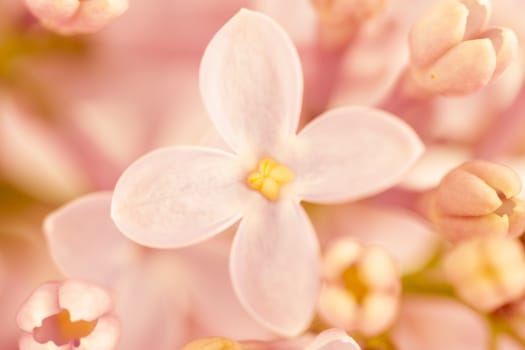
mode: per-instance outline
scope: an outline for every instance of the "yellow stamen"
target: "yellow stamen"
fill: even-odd
[[[74,322],[70,321],[70,316],[69,311],[65,310],[60,313],[56,315],[57,328],[62,335],[67,338],[72,339],[79,339],[84,337],[90,334],[96,326],[97,322],[92,320],[92,322],[81,320]]]
[[[272,159],[266,158],[259,163],[258,170],[253,172],[248,175],[247,182],[250,188],[259,191],[269,200],[278,200],[281,186],[293,180],[294,176],[292,172],[286,167],[278,163]]]

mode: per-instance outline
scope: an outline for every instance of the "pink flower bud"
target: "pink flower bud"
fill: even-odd
[[[330,325],[350,331],[358,331],[368,335],[377,335],[390,326],[397,315],[400,296],[400,282],[398,273],[390,256],[381,248],[377,246],[364,247],[349,239],[343,239],[332,244],[326,253],[323,262],[323,274],[325,282],[320,295],[319,309],[321,317]]]
[[[411,64],[411,72],[414,79],[421,87],[433,93],[445,95],[462,95],[474,92],[487,84],[500,75],[509,65],[512,60],[516,57],[518,45],[516,34],[510,29],[498,27],[485,28],[490,16],[490,4],[488,0],[445,0],[431,7],[414,25],[410,34]]]
[[[452,170],[443,178],[436,191],[434,200],[433,211],[431,217],[441,234],[453,242],[477,236],[493,235],[498,236],[520,236],[525,229],[525,203],[516,197],[521,189],[521,182],[519,176],[511,169],[503,165],[482,161],[470,161]]]
[[[101,29],[114,18],[120,15],[128,9],[128,0],[26,0],[26,4],[29,10],[39,19],[43,26],[53,31],[66,35],[92,33]]]
[[[490,312],[507,303],[515,300],[525,293],[525,253],[519,240],[502,237],[479,237],[462,243],[447,255],[444,261],[445,274],[454,287],[459,296],[474,307],[485,312]]]

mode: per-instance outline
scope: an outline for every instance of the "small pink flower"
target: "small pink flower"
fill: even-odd
[[[324,284],[320,296],[319,309],[321,317],[332,326],[339,327],[348,331],[356,331],[369,336],[378,335],[392,325],[397,315],[400,300],[401,288],[399,274],[392,259],[385,250],[378,246],[363,246],[348,238],[344,238],[335,241],[328,247],[323,260],[323,270]]]
[[[525,251],[520,241],[516,239],[494,236],[477,237],[458,244],[444,259],[444,272],[460,297],[475,308],[484,312],[490,312],[510,302],[516,301],[525,294]]]
[[[95,32],[103,28],[109,21],[125,12],[128,7],[128,0],[26,0],[26,5],[33,14],[40,19],[41,23],[46,27],[61,34],[78,34]]]
[[[300,113],[302,89],[302,75],[297,53],[283,30],[266,16],[243,9],[214,36],[203,57],[200,74],[201,92],[210,117],[232,152],[200,147],[172,147],[153,152],[138,160],[125,171],[116,185],[112,206],[112,216],[120,230],[132,240],[151,247],[180,247],[202,242],[242,219],[234,240],[230,260],[230,270],[235,291],[245,308],[262,324],[275,331],[290,335],[297,334],[306,328],[313,315],[319,288],[318,271],[319,248],[315,233],[307,216],[300,204],[302,200],[323,203],[341,202],[372,195],[393,185],[421,154],[423,147],[414,132],[402,122],[387,113],[364,107],[343,108],[327,112],[295,135]]]
[[[112,350],[116,348],[119,335],[119,322],[111,313],[111,300],[109,296],[104,290],[97,286],[76,280],[67,280],[63,282],[53,282],[45,284],[36,289],[26,302],[22,306],[17,317],[18,326],[25,332],[20,339],[19,345],[21,350]]]

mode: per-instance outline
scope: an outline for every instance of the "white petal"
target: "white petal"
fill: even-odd
[[[18,326],[23,330],[27,332],[32,332],[34,328],[41,326],[44,319],[60,312],[60,307],[58,301],[58,289],[59,283],[48,283],[41,286],[33,292],[27,301],[22,306],[18,314],[17,319]]]
[[[51,341],[46,342],[48,343],[42,344],[35,340],[32,335],[28,334],[23,334],[19,341],[19,350],[71,350],[71,346],[68,344],[60,346],[55,345],[55,343]]]
[[[295,132],[300,114],[302,95],[302,73],[298,55],[289,37],[272,19],[262,14],[242,9],[217,33],[208,46],[202,60],[200,74],[200,83],[202,95],[209,114],[219,132],[228,144],[237,152],[256,152],[274,154],[279,148],[284,140]]]
[[[235,157],[225,152],[199,147],[172,147],[158,150],[150,153],[133,163],[121,176],[115,188],[111,215],[117,226],[129,238],[143,245],[155,247],[177,247],[193,244],[206,239],[229,227],[241,217],[243,192],[249,190],[244,184],[244,175]]]
[[[61,308],[69,311],[71,321],[74,322],[81,320],[88,321],[93,321],[95,320],[110,310],[111,306],[111,300],[106,291],[94,285],[76,280],[67,280],[61,284],[58,293],[59,304]]]
[[[119,321],[115,318],[110,316],[106,316],[98,319],[95,329],[86,337],[81,339],[80,346],[73,349],[77,350],[115,350],[119,337],[120,328]]]
[[[359,345],[341,329],[337,329],[329,329],[319,334],[312,343],[307,346],[304,350],[360,350]]]
[[[294,150],[290,166],[297,178],[295,185],[300,198],[311,202],[330,203],[357,199],[377,193],[396,184],[422,153],[423,145],[412,129],[394,116],[382,111],[364,107],[353,107],[333,110],[320,116],[301,131],[294,145]]]
[[[257,321],[275,331],[287,335],[294,335],[304,330],[310,323],[318,295],[319,283],[319,249],[317,239],[310,222],[303,209],[296,203],[284,201],[273,203],[265,203],[255,211],[246,216],[241,223],[233,243],[230,264],[233,286],[241,302]]]

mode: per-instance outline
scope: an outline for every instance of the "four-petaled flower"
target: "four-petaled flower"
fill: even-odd
[[[173,147],[155,151],[138,160],[125,171],[116,185],[112,205],[112,217],[123,233],[136,242],[153,247],[179,247],[197,243],[207,239],[241,220],[231,249],[230,270],[234,289],[246,309],[262,324],[279,333],[293,335],[305,329],[311,320],[319,290],[319,246],[314,230],[300,202],[333,203],[357,199],[377,193],[393,185],[415,161],[424,149],[413,131],[401,121],[387,113],[364,107],[343,108],[326,112],[296,135],[302,99],[302,72],[297,52],[283,30],[269,17],[242,9],[215,36],[207,48],[201,64],[200,81],[203,99],[212,121],[232,152],[201,147]]]

